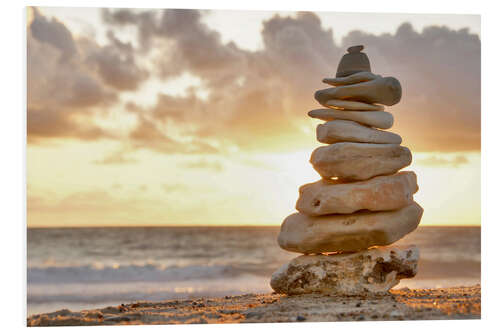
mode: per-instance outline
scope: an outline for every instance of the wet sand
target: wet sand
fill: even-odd
[[[393,290],[382,296],[337,296],[311,295],[289,296],[274,294],[249,294],[238,296],[228,296],[221,298],[203,298],[192,300],[174,300],[162,302],[140,302],[98,309],[75,312],[64,310],[28,317],[28,326],[68,326],[91,325],[198,324],[209,323],[239,323],[310,322],[377,320],[426,320],[459,319],[481,319],[481,286],[477,285],[472,287],[462,287],[435,289],[407,289]]]

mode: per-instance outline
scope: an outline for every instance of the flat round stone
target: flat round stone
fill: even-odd
[[[394,243],[417,228],[424,210],[416,203],[411,204],[398,210],[378,212],[360,212],[352,214],[337,214],[314,217],[299,213],[292,214],[283,221],[278,238],[278,245],[285,250],[307,254],[337,252],[350,252],[363,250],[375,246],[384,246]]]
[[[302,185],[299,190],[299,197],[296,204],[296,209],[302,213],[311,216],[316,216],[332,214],[349,214],[360,210],[381,211],[396,210],[407,206],[413,202],[413,194],[417,192],[418,188],[416,174],[411,171],[404,171],[392,175],[375,177],[368,180],[355,182],[345,182],[337,180],[323,179],[313,183]]]
[[[392,174],[411,164],[412,160],[412,156],[409,149],[398,144],[384,144],[362,143],[342,142],[316,148],[311,155],[310,162],[315,170],[324,178],[338,177],[339,179],[351,181],[356,180],[365,180],[376,176]]]
[[[353,121],[347,120],[335,120],[333,121],[329,121],[323,124],[319,124],[316,131],[317,135],[317,140],[322,143],[329,144],[340,142],[349,142],[372,143],[399,144],[402,142],[402,138],[397,134],[368,127]]]
[[[390,106],[399,102],[402,95],[402,88],[400,83],[395,77],[380,77],[373,80],[353,84],[343,85],[333,88],[329,88],[316,91],[314,97],[320,104],[324,105],[327,101],[332,99],[339,100],[348,100],[369,103],[376,103]]]
[[[328,121],[339,119],[346,120],[351,120],[365,125],[383,129],[389,129],[393,124],[394,119],[391,113],[382,111],[348,111],[333,109],[318,109],[309,111],[308,114],[310,117]]]
[[[364,111],[383,111],[385,107],[383,105],[371,104],[362,102],[345,100],[331,99],[326,101],[323,105],[326,107],[337,109],[345,110]]]
[[[351,75],[344,77],[326,78],[321,81],[324,83],[326,83],[330,85],[336,86],[340,86],[359,83],[373,80],[379,78],[383,77],[382,76],[374,74],[370,72],[358,72]]]

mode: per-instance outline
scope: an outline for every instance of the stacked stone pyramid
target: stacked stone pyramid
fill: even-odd
[[[398,79],[373,74],[366,54],[362,52],[363,45],[349,47],[339,64],[336,77],[322,81],[335,87],[317,91],[314,99],[327,108],[310,111],[309,116],[326,122],[317,126],[317,140],[325,145],[313,151],[310,162],[323,179],[300,187],[296,208],[298,212],[286,217],[281,226],[278,242],[283,249],[304,254],[286,264],[272,275],[271,287],[278,293],[291,294],[315,293],[353,295],[369,293],[385,293],[402,279],[416,276],[419,253],[416,246],[399,247],[389,246],[417,228],[424,210],[412,199],[418,188],[415,172],[399,170],[411,164],[412,157],[409,149],[400,145],[403,139],[394,133],[383,130],[393,126],[393,115],[385,111],[383,105],[392,106],[400,101],[402,92]]]

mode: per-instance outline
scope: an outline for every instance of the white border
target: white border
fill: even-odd
[[[250,331],[265,329],[296,331],[307,329],[346,329],[350,331],[374,332],[401,331],[409,332],[436,331],[448,328],[458,331],[475,330],[488,331],[494,327],[500,299],[498,284],[498,251],[495,244],[500,233],[499,227],[500,221],[497,206],[496,190],[499,186],[499,154],[497,128],[500,123],[498,104],[494,99],[498,94],[499,61],[500,51],[498,45],[500,28],[497,3],[493,1],[420,0],[416,1],[387,0],[382,2],[370,0],[332,1],[308,0],[267,1],[255,0],[248,2],[239,2],[224,0],[210,1],[172,0],[163,2],[147,0],[123,0],[117,1],[97,0],[54,0],[50,1],[11,1],[3,3],[2,32],[2,77],[0,81],[2,96],[1,139],[2,145],[2,187],[0,201],[2,209],[2,290],[1,313],[3,330],[25,328],[26,313],[25,268],[26,263],[25,238],[25,136],[26,120],[25,83],[26,79],[25,30],[25,5],[52,6],[168,8],[199,8],[273,10],[315,10],[345,12],[447,13],[482,14],[482,28],[482,163],[481,167],[482,181],[482,277],[483,319],[479,321],[427,321],[299,324],[218,325],[168,326],[169,330],[181,332],[201,329],[214,332],[234,330]],[[136,326],[132,327],[93,327],[92,330],[165,330],[165,326]],[[63,327],[62,331],[71,330]]]

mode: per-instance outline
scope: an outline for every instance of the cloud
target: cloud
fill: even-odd
[[[116,39],[113,33],[109,33],[110,44],[101,47],[93,40],[83,37],[76,39],[63,23],[53,18],[49,20],[36,8],[31,8],[34,14],[27,31],[27,103],[28,143],[39,143],[46,139],[61,138],[71,138],[83,140],[95,140],[103,138],[112,138],[116,139],[117,135],[112,131],[98,125],[95,117],[106,115],[111,107],[118,102],[119,91],[136,89],[140,83],[147,78],[147,72],[136,66],[135,53],[130,44],[125,44]]]
[[[141,44],[141,49],[150,49],[150,42],[157,29],[156,22],[156,13],[159,11],[139,11],[131,9],[117,9],[112,11],[104,7],[101,12],[102,20],[109,25],[120,27],[128,25],[135,25],[138,29],[139,40]]]
[[[306,110],[315,104],[311,93],[319,87],[321,74],[333,70],[330,58],[335,55],[341,56],[341,50],[334,45],[331,31],[322,29],[320,19],[312,13],[300,13],[297,18],[284,18],[277,16],[264,24],[263,32],[265,51],[251,52],[239,49],[234,43],[222,43],[219,34],[201,22],[201,13],[194,10],[172,10],[156,11],[157,15],[147,12],[120,10],[113,11],[105,10],[103,15],[108,23],[118,26],[129,24],[137,25],[139,42],[144,45],[154,45],[156,53],[162,56],[154,62],[159,67],[158,73],[164,78],[187,72],[200,78],[204,89],[210,92],[207,99],[199,99],[193,90],[189,90],[185,96],[158,95],[157,105],[146,111],[136,104],[129,108],[139,112],[137,128],[131,132],[130,138],[138,147],[167,152],[179,152],[179,137],[191,142],[187,145],[195,152],[227,152],[228,147],[242,150],[294,149],[298,145],[305,142],[299,134]],[[147,28],[143,28],[145,16],[150,20]],[[171,134],[173,126],[178,133]],[[149,136],[146,143],[143,135]]]
[[[344,45],[365,44],[374,70],[380,74],[396,76],[402,84],[403,92],[401,103],[387,109],[395,115],[395,130],[403,134],[404,142],[417,150],[426,151],[480,150],[481,90],[481,45],[478,35],[470,33],[467,29],[453,30],[446,27],[431,26],[424,28],[421,33],[416,32],[410,24],[406,23],[400,26],[394,35],[388,34],[378,36],[358,31],[352,32],[342,40]]]
[[[102,18],[108,29],[109,44],[101,46],[88,39],[72,39],[76,50],[70,59],[80,57],[71,75],[62,69],[65,86],[49,74],[59,72],[52,67],[43,87],[49,87],[56,98],[51,108],[44,102],[50,94],[47,90],[37,98],[36,90],[29,93],[30,106],[38,110],[49,110],[59,117],[67,130],[38,131],[38,135],[61,136],[62,132],[83,139],[86,135],[76,130],[73,119],[85,119],[90,128],[94,109],[105,110],[125,91],[135,91],[143,81],[153,78],[167,81],[186,73],[201,79],[199,88],[190,87],[183,95],[158,94],[156,105],[146,107],[129,101],[125,111],[135,116],[137,124],[126,136],[118,139],[134,149],[146,149],[161,153],[217,153],[228,154],[233,151],[281,151],[303,149],[314,140],[313,133],[305,135],[303,128],[315,125],[306,116],[307,111],[318,107],[313,97],[314,91],[325,87],[320,80],[335,73],[338,62],[348,46],[361,43],[365,45],[375,73],[399,78],[403,87],[403,97],[401,103],[387,109],[396,116],[393,131],[402,134],[405,144],[415,151],[463,151],[480,149],[480,39],[466,29],[452,30],[446,27],[430,26],[419,33],[409,24],[402,24],[395,34],[374,35],[354,30],[339,43],[333,39],[333,31],[323,27],[318,16],[313,13],[301,12],[292,17],[277,15],[263,22],[262,31],[263,48],[256,51],[242,50],[233,42],[223,43],[219,33],[202,22],[204,11],[177,9],[159,10],[103,9]],[[136,28],[138,48],[118,40],[114,32],[125,27]],[[64,43],[44,42],[44,58],[56,59],[60,49],[71,49]],[[89,97],[79,98],[66,91],[78,77]],[[54,23],[45,19],[44,24],[55,26],[43,31],[62,31],[60,22]],[[208,92],[206,98],[200,98],[195,89]],[[148,63],[148,70],[139,67],[137,63]],[[73,96],[65,104],[61,96]],[[105,132],[96,132],[96,138],[106,136]],[[36,75],[38,83],[44,77],[42,73]],[[34,62],[27,72],[36,71]],[[55,105],[65,105],[64,113]],[[52,40],[46,37],[36,42]],[[83,133],[92,133],[89,127]]]
[[[169,184],[165,183],[161,185],[163,190],[167,193],[176,192],[180,192],[189,190],[189,187],[186,185],[182,183]]]
[[[427,158],[417,160],[416,164],[421,165],[435,167],[448,167],[446,166],[458,167],[465,164],[469,163],[469,161],[466,156],[462,155],[458,155],[452,158],[447,158],[433,155]]]
[[[107,36],[112,44],[101,47],[97,47],[88,54],[87,59],[88,63],[97,67],[95,69],[102,79],[104,83],[118,90],[136,90],[141,82],[145,80],[150,75],[147,71],[137,66],[134,55],[134,49],[130,43],[123,43],[117,39],[112,31],[108,31]]]
[[[182,153],[186,154],[203,153],[216,153],[217,149],[210,145],[210,144],[196,138],[183,138],[188,140],[182,141],[168,134],[169,130],[168,128],[161,128],[161,121],[155,121],[154,116],[140,114],[138,117],[138,125],[129,133],[129,145],[134,149],[145,149],[163,153]]]
[[[80,122],[77,120],[73,120],[72,115],[68,114],[64,114],[62,110],[58,109],[38,109],[28,107],[28,117],[27,121],[28,143],[36,143],[42,138],[52,137],[67,138],[76,138],[84,141],[95,140],[98,138],[108,138],[112,136],[101,128],[85,122]]]
[[[201,169],[210,170],[216,172],[222,172],[224,169],[223,164],[218,161],[212,161],[204,159],[199,159],[197,160],[179,163],[179,167],[191,169]]]
[[[34,38],[43,43],[47,43],[61,52],[60,61],[65,61],[76,53],[76,46],[71,33],[63,23],[54,18],[49,21],[45,16],[43,16],[37,8],[32,8],[33,14],[33,20],[30,26],[30,30]]]
[[[267,162],[257,158],[239,157],[238,156],[237,161],[243,165],[255,168],[274,171],[279,171],[278,167]]]
[[[27,36],[28,48],[27,60],[28,80],[28,105],[38,109],[69,109],[78,112],[85,112],[89,108],[97,106],[103,107],[110,104],[115,101],[117,96],[114,92],[102,85],[93,73],[87,70],[81,61],[80,57],[75,56],[67,59],[63,64],[58,61],[58,56],[62,55],[61,51],[35,38],[33,33],[34,29],[32,24]]]
[[[113,189],[109,192],[101,189],[82,191],[68,194],[59,199],[54,199],[54,196],[50,196],[46,194],[29,194],[27,198],[27,205],[28,213],[27,215],[28,225],[33,226],[91,226],[124,225],[130,224],[135,225],[146,223],[159,217],[153,211],[157,206],[168,207],[168,202],[163,202],[146,198],[141,192],[137,192],[131,197],[125,198],[111,194],[118,192],[117,189]]]
[[[394,131],[402,133],[406,144],[416,151],[437,150],[448,151],[480,149],[480,41],[477,35],[471,34],[465,29],[457,31],[435,26],[428,27],[421,33],[416,32],[410,24],[402,24],[395,34],[372,35],[361,31],[352,32],[338,45],[334,42],[332,30],[322,28],[320,19],[313,13],[301,12],[295,17],[275,16],[263,23],[262,33],[264,49],[253,52],[240,49],[232,43],[222,44],[219,35],[200,21],[202,14],[194,10],[173,10],[157,11],[157,15],[120,10],[116,12],[105,11],[110,23],[137,24],[141,44],[163,48],[162,57],[157,63],[163,76],[174,75],[187,71],[201,78],[204,88],[209,91],[208,100],[201,100],[193,93],[183,97],[158,95],[158,105],[142,113],[159,124],[170,123],[184,129],[184,136],[214,141],[234,145],[243,150],[295,148],[306,140],[301,139],[299,127],[304,124],[305,111],[316,106],[312,97],[315,90],[321,88],[320,79],[335,73],[337,64],[347,46],[360,43],[365,44],[375,72],[388,76],[397,76],[402,83],[404,92],[402,103],[388,110],[394,113],[396,118]],[[151,21],[147,29],[142,22],[148,14]]]
[[[28,195],[27,202],[28,212],[54,212],[78,215],[86,211],[112,211],[116,206],[119,200],[111,196],[108,192],[101,190],[91,190],[72,193],[58,200],[52,200],[40,195]]]
[[[101,159],[93,161],[94,164],[101,165],[105,165],[126,164],[133,164],[138,162],[136,159],[132,158],[126,157],[126,152],[124,151],[116,151]]]

